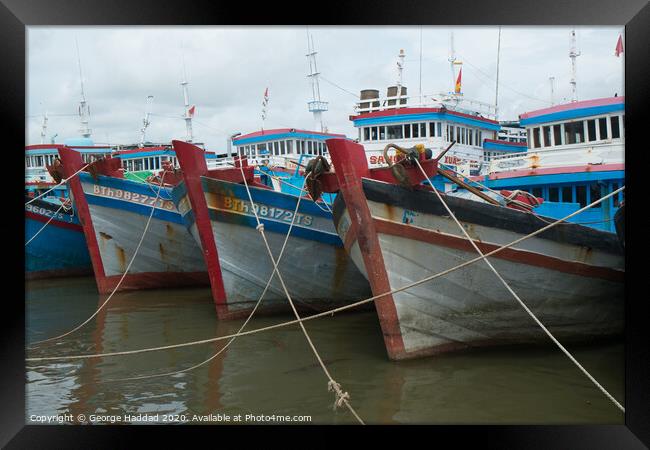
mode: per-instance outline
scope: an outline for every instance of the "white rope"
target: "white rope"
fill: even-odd
[[[41,194],[25,203],[25,205],[29,204],[38,199],[44,196],[53,190],[65,183],[72,178],[89,166],[92,162],[85,165],[69,177],[67,178],[62,179],[59,183],[54,186]]]
[[[263,291],[257,301],[254,307],[235,335],[217,352],[209,358],[200,363],[184,369],[172,372],[117,379],[105,380],[101,382],[127,381],[169,376],[191,371],[208,363],[217,357],[229,347],[244,329],[252,318],[257,310],[269,287],[277,271],[277,267],[276,265],[269,278]],[[285,237],[283,245],[279,254],[277,262],[279,264],[284,254],[284,252],[298,213],[301,198],[299,196],[289,228]]]
[[[611,401],[624,413],[625,409],[607,390],[594,379],[591,375],[552,334],[541,322],[536,316],[521,299],[494,267],[488,259],[484,258],[483,260],[494,273],[504,286],[508,290],[521,306],[542,329],[548,336],[565,354]],[[479,255],[483,257],[485,256],[479,248],[444,200],[438,190],[434,188],[433,190],[437,197],[448,213],[471,244]],[[428,178],[419,161],[416,158],[415,162],[425,178]]]
[[[26,242],[25,245],[26,246],[38,236],[47,226],[57,215],[61,209],[63,209],[65,204],[63,202],[61,205],[56,211],[42,227],[37,231],[35,235]]]
[[[73,329],[65,333],[58,336],[35,342],[31,345],[36,345],[55,340],[57,340],[73,333],[81,328],[93,319],[104,307],[118,290],[129,271],[139,251],[149,227],[156,208],[156,204],[158,200],[166,172],[164,172],[161,178],[161,182],[159,188],[158,193],[151,207],[151,212],[146,223],[144,230],[134,253],[116,286],[109,296],[93,314],[82,323]],[[33,347],[28,347],[28,349],[33,349]]]
[[[201,340],[148,348],[98,354],[74,355],[64,355],[49,357],[38,357],[26,358],[25,362],[36,362],[62,360],[77,360],[118,356],[138,354],[206,344],[241,336],[250,335],[277,329],[324,317],[330,317],[336,313],[348,310],[374,301],[389,295],[404,291],[464,268],[544,232],[557,225],[562,221],[572,217],[590,208],[625,189],[625,185],[621,188],[569,215],[551,224],[545,226],[532,233],[521,237],[490,252],[419,280],[377,295],[356,302],[299,319],[259,328],[253,330]]]
[[[332,377],[314,345],[303,323],[299,322],[302,331],[315,356],[329,381],[328,385],[328,389],[333,390],[336,396],[335,405],[345,404],[349,410],[361,424],[365,424],[359,416],[349,402],[349,393],[343,392],[340,386]],[[258,225],[257,228],[261,235],[266,247],[268,253],[283,289],[295,316],[298,321],[301,318],[295,306],[281,274],[277,267],[277,263],[274,257],[264,232],[264,226],[259,219],[246,178],[244,174],[242,165],[240,163],[240,168],[249,200]]]

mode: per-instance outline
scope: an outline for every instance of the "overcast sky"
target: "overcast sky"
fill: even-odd
[[[184,59],[189,86],[190,104],[197,105],[193,127],[196,141],[205,142],[210,150],[222,152],[229,134],[254,132],[261,128],[261,102],[266,86],[270,95],[265,129],[284,127],[318,130],[306,106],[311,97],[306,54],[306,26],[230,27],[27,27],[27,144],[40,143],[42,113],[49,112],[48,139],[58,133],[57,142],[79,135],[78,103],[80,99],[80,81],[75,38],[78,42],[86,97],[90,106],[92,137],[96,143],[138,143],[147,96],[154,95],[148,141],[163,142],[185,137],[183,97],[181,85]],[[318,70],[321,74],[321,98],[330,104],[323,120],[330,131],[356,136],[349,118],[360,89],[378,89],[383,96],[387,87],[397,81],[396,61],[400,48],[406,53],[403,81],[410,95],[426,94],[435,94],[453,89],[449,64],[450,27],[359,27],[308,27],[316,45]],[[568,56],[571,27],[502,27],[499,82],[499,120],[515,119],[523,112],[550,106],[551,96],[549,76],[555,77],[555,103],[570,99],[571,62]],[[622,59],[614,56],[617,39],[624,27],[585,27],[576,29],[579,56],[577,60],[578,100],[623,95]],[[463,62],[463,92],[466,97],[494,104],[498,34],[498,27],[453,27],[456,57]],[[421,79],[420,74],[420,36],[422,41]]]

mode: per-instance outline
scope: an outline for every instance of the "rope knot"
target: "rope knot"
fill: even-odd
[[[257,230],[261,232],[265,231],[264,230],[264,225],[263,223],[259,223],[256,227],[256,231]]]
[[[348,392],[343,392],[339,383],[338,383],[333,380],[328,381],[328,391],[334,392],[336,397],[335,401],[333,405],[333,410],[342,407],[344,403],[350,400],[350,396]]]

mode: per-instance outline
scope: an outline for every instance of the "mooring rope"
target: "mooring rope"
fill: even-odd
[[[159,351],[212,343],[227,339],[269,331],[324,317],[331,317],[336,313],[348,310],[374,301],[389,295],[404,291],[454,272],[498,253],[519,243],[551,229],[562,221],[572,217],[600,203],[611,196],[625,189],[625,185],[602,198],[578,210],[551,224],[544,226],[536,231],[515,240],[496,249],[450,268],[416,281],[380,294],[352,303],[296,320],[289,321],[239,333],[215,337],[202,340],[139,349],[97,354],[75,355],[65,355],[46,357],[38,357],[26,358],[25,362],[35,362],[65,360],[77,360],[108,357],[129,355]]]
[[[599,383],[591,375],[551,333],[528,307],[495,268],[487,258],[483,258],[484,261],[504,286],[517,301],[521,306],[548,336],[565,354],[589,379],[594,384],[625,414],[624,407]],[[486,257],[471,237],[444,200],[438,190],[434,188],[433,190],[441,203],[470,243],[481,257]],[[423,169],[417,158],[415,161],[423,176],[428,179],[427,175]]]
[[[62,208],[63,210],[65,205],[63,202],[61,205],[56,211],[49,219],[25,244],[25,246],[26,246],[38,236],[47,226],[57,215],[61,210]]]
[[[274,267],[264,289],[253,308],[246,319],[237,332],[222,348],[209,358],[199,363],[184,369],[172,372],[117,379],[105,380],[100,382],[128,381],[146,379],[159,377],[170,376],[191,371],[208,363],[217,357],[229,347],[244,329],[252,318],[257,310],[269,287],[277,271],[277,267]],[[299,196],[289,228],[285,237],[283,245],[279,254],[277,262],[279,264],[284,254],[284,252],[298,213],[301,197]]]
[[[44,196],[50,192],[68,181],[78,174],[90,165],[92,164],[92,162],[85,165],[69,177],[67,178],[62,179],[59,183],[54,186],[36,197],[33,198],[24,204],[27,205],[40,198]]]
[[[157,195],[151,207],[151,212],[146,223],[144,230],[132,257],[131,258],[124,272],[113,290],[108,297],[95,312],[82,323],[73,329],[61,335],[35,342],[31,345],[37,345],[56,340],[69,335],[80,329],[94,318],[104,307],[118,290],[129,271],[139,251],[149,227],[156,208],[156,204],[159,198],[160,192],[163,188],[162,186],[165,175],[168,171],[165,171],[162,176]],[[28,347],[28,349],[35,349],[32,347]]]
[[[359,416],[349,402],[349,394],[341,389],[341,385],[334,380],[323,361],[313,343],[302,321],[299,324],[306,339],[328,380],[328,390],[333,391],[335,395],[334,407],[345,405],[358,421],[359,423],[364,424],[363,420]],[[240,164],[240,168],[249,200],[257,223],[256,229],[260,232],[275,271],[295,316],[298,321],[301,318],[295,306],[281,274],[278,268],[264,231],[264,227],[259,218],[246,178],[244,174],[242,165]]]

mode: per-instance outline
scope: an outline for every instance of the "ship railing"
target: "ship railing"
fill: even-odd
[[[496,114],[496,109],[494,105],[464,97],[459,94],[453,94],[439,93],[441,94],[411,96],[401,95],[381,97],[358,100],[354,107],[355,112],[359,114],[387,110],[392,110],[404,108],[423,107],[430,107],[437,108],[444,107],[449,110],[490,119],[495,120]],[[461,103],[474,107],[473,109],[460,107]]]
[[[624,145],[607,143],[587,146],[583,145],[571,148],[554,148],[535,150],[529,150],[525,152],[519,152],[501,156],[493,157],[490,162],[488,173],[494,173],[525,169],[532,169],[584,165],[594,165],[624,163]]]

